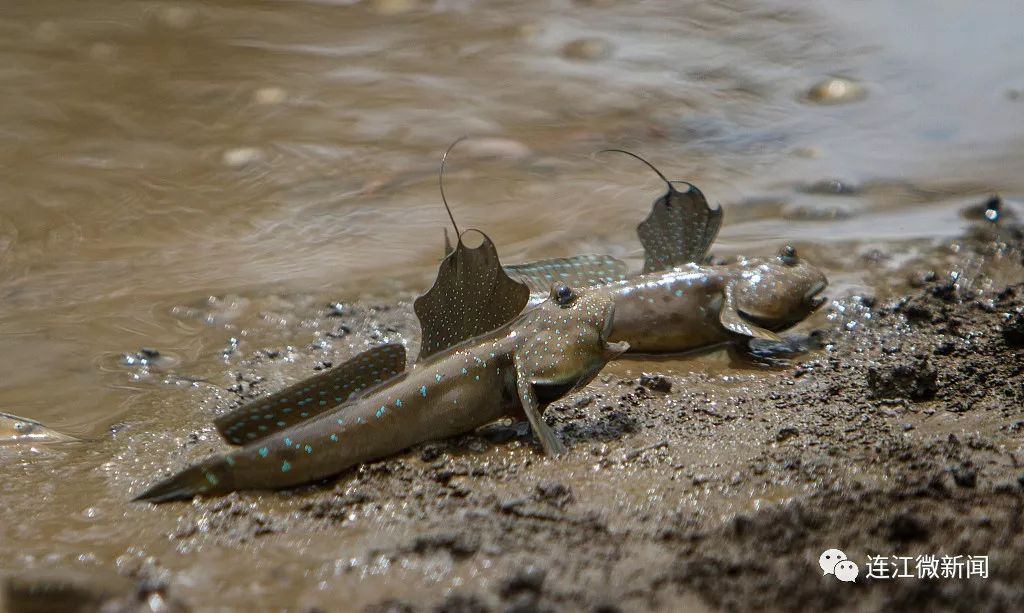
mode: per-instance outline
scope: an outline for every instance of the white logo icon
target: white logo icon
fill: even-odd
[[[834,574],[840,581],[849,582],[854,582],[859,573],[859,567],[855,562],[848,560],[844,560],[835,565]]]
[[[819,564],[823,571],[823,574],[834,574],[834,570],[837,564],[842,561],[847,560],[846,554],[840,550],[836,549],[829,549],[822,553],[819,559]]]
[[[832,574],[841,581],[846,582],[854,582],[859,573],[859,568],[856,563],[848,559],[845,553],[838,549],[829,549],[822,553],[819,558],[819,565],[823,571],[824,575]]]

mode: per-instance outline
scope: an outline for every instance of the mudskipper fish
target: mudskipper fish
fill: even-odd
[[[5,413],[0,413],[0,444],[9,443],[44,443],[67,442],[78,440],[70,436],[55,431],[36,421]]]
[[[738,338],[780,340],[775,333],[799,323],[826,301],[820,294],[828,286],[824,273],[798,256],[794,248],[786,245],[775,258],[745,258],[726,265],[708,265],[703,263],[722,223],[722,207],[712,209],[698,187],[682,181],[670,181],[648,161],[624,150],[606,150],[624,153],[645,162],[667,184],[667,192],[654,201],[651,213],[638,227],[638,234],[645,251],[644,273],[630,277],[627,264],[609,255],[581,255],[505,267],[510,276],[530,286],[537,301],[541,292],[553,282],[563,282],[578,287],[586,287],[611,299],[617,308],[610,340],[628,342],[632,353],[671,353],[687,351]]]
[[[235,410],[215,421],[220,434],[240,449],[208,459],[148,489],[136,499],[159,502],[252,489],[282,488],[324,479],[355,465],[389,456],[418,443],[463,434],[507,415],[526,417],[547,455],[559,455],[565,448],[542,418],[543,409],[551,402],[588,383],[609,360],[628,349],[627,343],[608,343],[614,312],[613,300],[604,292],[574,289],[565,284],[553,284],[548,298],[523,312],[531,295],[527,286],[506,276],[492,241],[481,232],[482,245],[467,248],[460,233],[458,244],[442,262],[433,288],[413,303],[422,331],[418,362],[405,371],[405,349],[398,344],[373,348],[339,366]]]

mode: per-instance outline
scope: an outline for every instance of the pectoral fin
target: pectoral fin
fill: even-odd
[[[748,337],[774,341],[781,341],[780,337],[771,331],[756,325],[743,318],[736,308],[732,285],[730,284],[724,289],[724,299],[719,315],[719,320],[723,327],[732,332]]]
[[[516,374],[517,388],[524,412],[534,432],[537,436],[546,455],[551,456],[558,456],[565,453],[566,449],[564,445],[557,437],[548,425],[543,421],[540,410],[539,402],[526,372],[522,367],[517,355],[516,362]]]

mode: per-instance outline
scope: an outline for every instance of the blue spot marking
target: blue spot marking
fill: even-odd
[[[254,421],[259,419],[259,415],[251,415],[250,419]]]
[[[479,375],[475,375],[474,378],[475,380],[479,381],[480,377]]]
[[[338,418],[335,422],[339,425],[344,425],[344,421],[342,418]]]
[[[217,485],[218,481],[217,477],[211,473],[207,472],[206,471],[205,476],[208,482],[212,485]]]
[[[233,457],[231,456],[227,456],[225,457],[225,461],[229,466],[233,466],[235,465],[235,461]]]
[[[464,367],[461,369],[461,373],[464,375],[468,374],[468,370]]]
[[[259,455],[263,458],[267,457],[269,453],[269,449],[267,447],[263,447],[258,450]]]
[[[268,429],[266,425],[260,425],[258,428],[258,430],[262,432],[266,432]]]
[[[282,464],[281,468],[282,472],[289,472],[291,469],[291,465],[288,461],[284,461]]]
[[[307,444],[307,445],[304,446],[304,450],[305,450],[307,454],[311,454],[313,450],[311,446]]]
[[[337,442],[338,440],[338,436],[335,434],[331,434],[330,436],[330,440],[334,442]]]
[[[273,418],[273,414],[266,414],[262,417],[264,417],[264,419],[269,420]]]
[[[398,398],[400,399],[396,399],[395,403],[397,407],[402,407],[403,405],[402,399]]]
[[[284,442],[286,446],[290,446],[292,445],[292,441],[289,436],[284,439]]]
[[[292,412],[292,408],[288,407],[283,409],[282,408],[282,413],[287,414],[291,413]]]
[[[382,405],[376,412],[375,414],[378,419],[382,417],[386,412],[386,407]]]
[[[276,422],[277,426],[282,427],[286,426],[286,422],[284,421],[278,421]]]
[[[421,396],[426,397],[427,395],[427,388],[424,384],[422,387],[421,385],[420,392]]]
[[[679,290],[675,290],[674,294],[678,297],[682,297],[683,296],[683,292],[680,288]]]
[[[340,402],[344,399],[342,397],[338,396],[336,396],[335,399],[336,402]]]
[[[436,373],[438,374],[435,374],[435,380],[436,382],[440,382],[442,378],[442,376],[440,373]]]

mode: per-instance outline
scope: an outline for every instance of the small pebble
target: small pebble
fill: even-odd
[[[39,24],[36,28],[34,33],[35,39],[41,42],[51,43],[56,41],[62,36],[62,31],[59,25],[53,22],[48,21]]]
[[[850,206],[839,203],[831,202],[810,201],[804,202],[788,203],[781,208],[781,216],[786,219],[812,221],[844,219],[853,217],[854,211]]]
[[[509,31],[512,37],[527,42],[532,42],[538,40],[543,31],[542,26],[536,22],[526,22],[512,27]]]
[[[864,87],[853,80],[842,77],[830,77],[813,85],[806,93],[806,98],[810,101],[818,104],[827,105],[847,103],[859,100],[866,96],[866,91]]]
[[[371,0],[367,3],[369,8],[374,14],[385,16],[399,15],[411,12],[417,8],[417,4],[415,0]]]
[[[253,147],[240,147],[225,151],[222,156],[222,160],[224,164],[232,168],[239,169],[259,161],[263,158],[263,153],[260,149]]]
[[[283,103],[287,98],[287,92],[283,89],[279,87],[274,87],[263,87],[256,90],[253,94],[253,103],[264,105],[277,105]]]
[[[567,58],[576,60],[595,61],[607,58],[612,54],[614,47],[609,41],[598,38],[585,38],[575,40],[568,43],[563,47],[562,52],[563,56]]]
[[[117,47],[112,44],[104,42],[98,42],[91,45],[89,52],[89,56],[93,59],[101,61],[108,61],[114,59],[117,54]]]
[[[193,8],[178,6],[169,6],[160,10],[157,17],[159,22],[168,27],[182,29],[192,25],[195,21],[199,11]]]
[[[506,138],[496,137],[470,138],[460,145],[463,155],[479,159],[503,159],[510,160],[527,158],[532,152],[530,148],[521,142]]]

